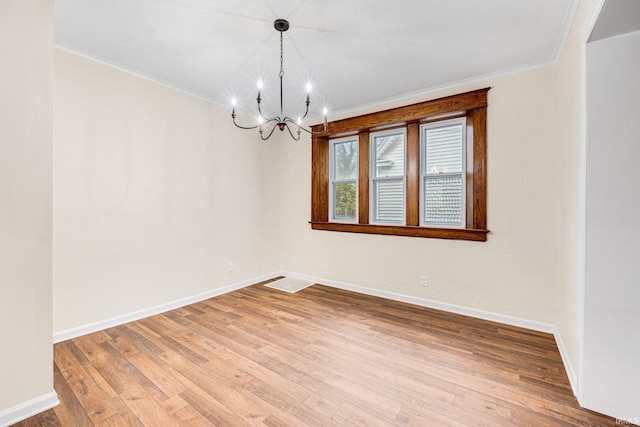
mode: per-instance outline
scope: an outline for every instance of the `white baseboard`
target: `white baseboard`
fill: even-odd
[[[57,406],[59,402],[57,395],[55,391],[50,392],[28,401],[0,412],[0,427],[5,427],[16,423],[39,413]]]
[[[413,296],[386,291],[374,289],[362,286],[289,272],[278,272],[279,275],[287,276],[309,281],[359,293],[412,304],[477,318],[520,327],[537,331],[553,334],[555,330],[555,326],[545,323],[480,310]]]
[[[556,326],[551,324],[500,314],[485,311],[427,299],[386,291],[378,290],[362,286],[316,277],[286,271],[282,271],[276,274],[309,281],[337,288],[364,294],[440,310],[519,327],[531,330],[552,334],[555,338],[573,393],[577,398],[577,377],[571,363],[562,339]]]
[[[130,313],[118,316],[104,320],[53,333],[53,342],[57,343],[91,333],[117,326],[151,316],[198,302],[252,285],[256,283],[276,277],[279,273],[272,273],[242,281],[203,293],[167,303]]]
[[[556,327],[554,327],[554,332],[553,332],[565,369],[568,378],[574,395],[578,399],[578,403],[582,406],[582,402],[580,402],[578,391],[578,382],[576,373],[570,360],[569,355],[563,342],[562,337]]]

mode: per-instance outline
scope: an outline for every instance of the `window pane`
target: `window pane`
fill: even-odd
[[[374,137],[375,157],[375,177],[383,177],[404,176],[405,150],[405,136],[403,132],[397,134],[378,136]]]
[[[454,172],[457,173],[462,172],[463,162],[463,128],[462,124],[458,123],[453,125],[428,129],[425,129],[426,164],[425,173],[428,174]]]
[[[424,177],[424,221],[428,222],[457,224],[461,224],[462,220],[463,193],[462,182],[462,174],[458,175],[429,175]]]
[[[404,219],[404,203],[403,190],[404,184],[402,179],[398,180],[374,181],[375,206],[374,209],[376,221],[393,221],[402,222]]]
[[[357,140],[334,143],[334,180],[348,180],[357,178],[358,170]]]
[[[356,184],[352,181],[347,183],[335,183],[333,192],[334,198],[334,207],[333,218],[341,220],[350,220],[355,219],[356,211]]]

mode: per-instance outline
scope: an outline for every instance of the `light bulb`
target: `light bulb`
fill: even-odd
[[[260,78],[260,80],[258,80],[257,85],[257,86],[260,91],[263,87],[263,82]]]
[[[311,82],[307,82],[306,86],[305,88],[307,93],[310,93],[312,89],[312,87]]]
[[[302,120],[300,116],[298,116],[297,123],[298,126],[300,126],[302,122]]]
[[[237,101],[235,97],[233,99],[232,97],[231,104],[234,107],[236,107],[237,103]]]
[[[258,116],[258,124],[261,125],[262,125],[264,120],[263,120],[262,116]]]
[[[323,108],[323,115],[326,116],[327,116],[328,112],[328,110],[325,106],[325,108]]]

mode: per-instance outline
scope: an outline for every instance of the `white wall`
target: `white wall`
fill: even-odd
[[[574,222],[578,206],[582,41],[580,37],[586,17],[598,0],[583,0],[558,64],[431,93],[434,98],[490,85],[489,102],[489,242],[480,243],[311,231],[309,225],[310,145],[308,139],[295,143],[281,137],[265,143],[228,125],[228,111],[192,97],[62,51],[55,52],[55,70],[52,76],[52,4],[50,0],[8,0],[0,2],[0,214],[0,340],[12,350],[0,352],[0,423],[55,404],[51,367],[51,334],[130,313],[282,269],[545,323],[557,324],[571,365],[577,365],[578,354],[579,233]],[[640,382],[639,365],[633,361],[640,347],[637,333],[639,290],[630,279],[638,268],[632,256],[638,252],[631,239],[640,233],[632,215],[640,206],[635,177],[639,157],[637,142],[638,84],[638,32],[628,36],[598,42],[590,47],[590,94],[588,230],[584,360],[584,405],[619,417],[637,417],[640,412],[634,391]],[[51,95],[52,77],[55,91],[53,198],[54,307],[52,329],[51,252]],[[609,190],[621,179],[628,184],[618,196]],[[427,289],[417,286],[422,273],[430,277]],[[398,103],[364,109],[353,115],[394,106]],[[235,273],[226,273],[227,262],[235,262]],[[423,96],[404,100],[403,104],[427,99]],[[614,138],[603,138],[602,133],[619,132]],[[614,164],[622,176],[608,173]]]
[[[56,51],[54,139],[54,332],[61,332],[190,296],[278,270],[285,270],[402,294],[558,327],[572,382],[578,363],[580,237],[579,222],[579,158],[582,92],[584,26],[598,0],[581,1],[575,21],[557,64],[492,78],[354,112],[349,116],[489,86],[488,226],[491,232],[486,243],[325,232],[310,230],[310,139],[297,142],[278,136],[263,144],[254,135],[231,128],[226,109],[62,51]],[[419,287],[419,275],[429,276],[429,287]],[[230,274],[225,271],[228,262],[235,262],[236,271]]]
[[[640,287],[637,282],[640,275],[640,223],[637,216],[640,211],[640,187],[638,177],[640,166],[640,81],[640,31],[625,35],[590,43],[587,55],[587,103],[588,107],[587,154],[586,271],[584,333],[584,370],[583,403],[588,408],[618,417],[632,417],[635,423],[640,424],[640,365],[638,357],[640,353]]]
[[[274,166],[268,145],[260,141],[256,133],[240,131],[232,126],[229,111],[211,103],[61,50],[55,52],[53,229],[54,233],[54,313],[53,330],[59,333],[192,296],[268,273],[276,269],[275,257],[278,251],[270,246],[266,237],[273,207],[265,177]],[[227,262],[234,262],[235,272],[227,273]]]
[[[16,417],[26,416],[30,411],[53,405],[57,402],[53,387],[51,312],[51,203],[52,83],[53,3],[48,0],[3,0],[0,4],[0,248],[0,424],[17,421]],[[30,401],[26,406],[16,407]]]
[[[284,268],[291,271],[386,291],[423,298],[531,321],[554,324],[556,319],[556,301],[559,271],[557,238],[559,199],[557,163],[559,152],[556,136],[555,66],[548,66],[441,91],[420,98],[404,100],[404,104],[490,86],[488,117],[488,227],[491,232],[486,243],[390,236],[356,234],[311,230],[308,222],[310,218],[310,143],[281,143],[283,161],[278,186],[282,192],[279,221],[283,236]],[[419,287],[420,275],[428,275],[429,287]],[[371,107],[382,110],[394,105]]]
[[[584,88],[586,83],[584,78],[585,44],[590,29],[585,27],[593,24],[592,16],[596,13],[597,1],[583,1],[580,4],[556,66],[557,70],[556,92],[557,96],[557,143],[559,155],[556,167],[558,171],[558,228],[556,232],[558,251],[558,262],[560,266],[556,299],[557,306],[556,324],[566,358],[565,363],[574,391],[578,391],[579,353],[579,330],[581,273],[579,274],[583,249],[581,239],[583,231],[580,188],[581,152],[584,142]]]

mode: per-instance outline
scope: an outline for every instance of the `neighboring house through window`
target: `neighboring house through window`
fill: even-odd
[[[405,128],[370,134],[371,144],[370,150],[372,154],[370,176],[371,187],[369,192],[372,196],[371,211],[371,218],[373,223],[388,224],[403,224],[405,215],[405,147],[406,133]]]
[[[465,149],[465,118],[439,121],[421,126],[421,198],[420,202],[421,210],[421,226],[441,226],[464,227],[465,221],[465,190],[466,184]]]

